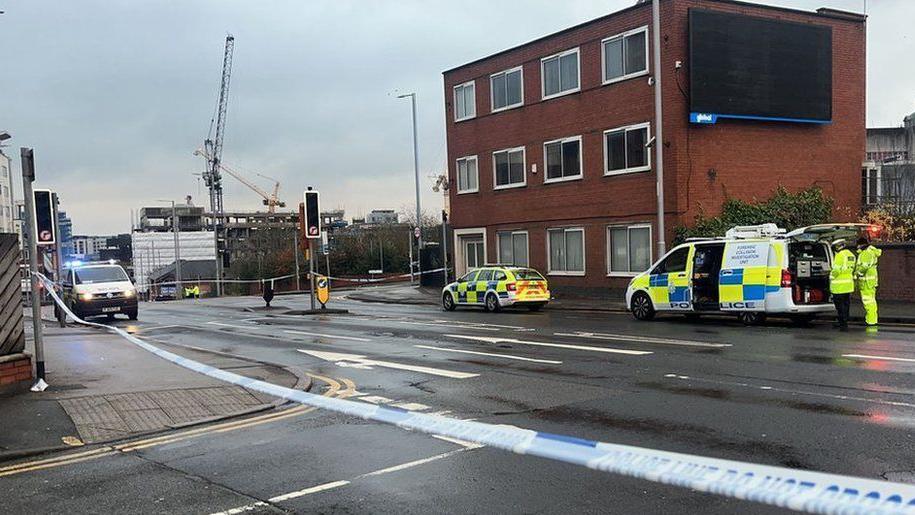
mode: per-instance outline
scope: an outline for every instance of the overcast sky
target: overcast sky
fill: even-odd
[[[0,128],[15,136],[6,152],[18,163],[18,146],[34,146],[39,186],[57,190],[78,234],[103,234],[129,231],[131,209],[190,194],[203,204],[207,193],[192,174],[203,170],[203,161],[192,154],[206,136],[216,101],[225,33],[237,37],[223,160],[227,165],[279,178],[281,198],[296,206],[306,184],[321,190],[323,207],[343,207],[350,218],[377,208],[401,209],[414,203],[409,100],[397,100],[395,92],[417,92],[423,207],[435,213],[442,207],[441,194],[432,193],[430,176],[444,171],[446,158],[441,71],[633,4],[633,0],[534,0],[522,2],[467,0],[462,2],[337,0],[278,1],[0,0],[0,48],[3,52],[3,78],[0,82]],[[909,65],[915,52],[915,3],[911,0],[870,0],[868,7],[868,125],[894,126],[915,109],[915,70]],[[258,196],[228,176],[224,181],[226,209],[261,209]],[[824,6],[862,12],[865,0],[768,0],[773,4],[811,10]],[[254,177],[266,189],[271,184]]]

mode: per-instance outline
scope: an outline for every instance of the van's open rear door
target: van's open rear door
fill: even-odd
[[[835,223],[833,224],[820,224],[801,228],[791,231],[785,235],[786,238],[797,241],[820,241],[830,244],[839,240],[844,240],[850,243],[854,244],[859,236],[875,230],[877,226],[860,223]]]
[[[767,269],[770,250],[770,241],[729,241],[725,246],[722,266],[719,276],[719,303],[722,311],[765,311]]]

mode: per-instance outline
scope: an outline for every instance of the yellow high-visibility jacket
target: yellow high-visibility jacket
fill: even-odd
[[[855,278],[859,290],[870,290],[875,289],[878,285],[878,271],[877,266],[879,258],[882,254],[881,250],[873,246],[869,246],[859,252],[857,258],[855,272]]]
[[[834,256],[833,264],[830,274],[830,291],[834,294],[839,294],[852,293],[854,290],[854,274],[856,262],[856,258],[854,253],[847,249],[843,249]]]

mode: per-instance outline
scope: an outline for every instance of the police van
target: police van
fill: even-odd
[[[829,293],[829,277],[833,255],[832,244],[842,239],[853,244],[861,231],[872,227],[865,224],[821,224],[787,232],[772,223],[755,226],[738,226],[728,230],[724,238],[691,239],[671,250],[647,270],[632,279],[626,293],[627,307],[637,320],[651,320],[657,312],[680,313],[693,316],[705,313],[734,313],[746,324],[761,323],[769,313],[787,316],[798,323],[807,323],[819,314],[835,312]]]
[[[85,263],[78,262],[68,263],[62,278],[62,299],[69,309],[78,317],[106,316],[110,319],[119,313],[127,315],[129,319],[134,320],[138,318],[137,290],[124,269],[114,261]]]

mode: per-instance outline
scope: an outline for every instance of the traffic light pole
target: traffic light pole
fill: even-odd
[[[34,194],[32,184],[35,177],[33,152],[31,148],[21,147],[21,166],[23,179],[24,213],[27,223],[27,229],[29,249],[30,292],[33,324],[37,382],[33,387],[33,391],[42,391],[47,388],[45,377],[45,368],[41,314],[41,298],[39,290],[40,283],[37,275],[38,267],[38,242],[37,226],[35,215]]]
[[[310,295],[310,304],[311,310],[315,310],[315,285],[314,262],[314,248],[313,241],[310,237],[308,240],[309,254],[309,273]]]

